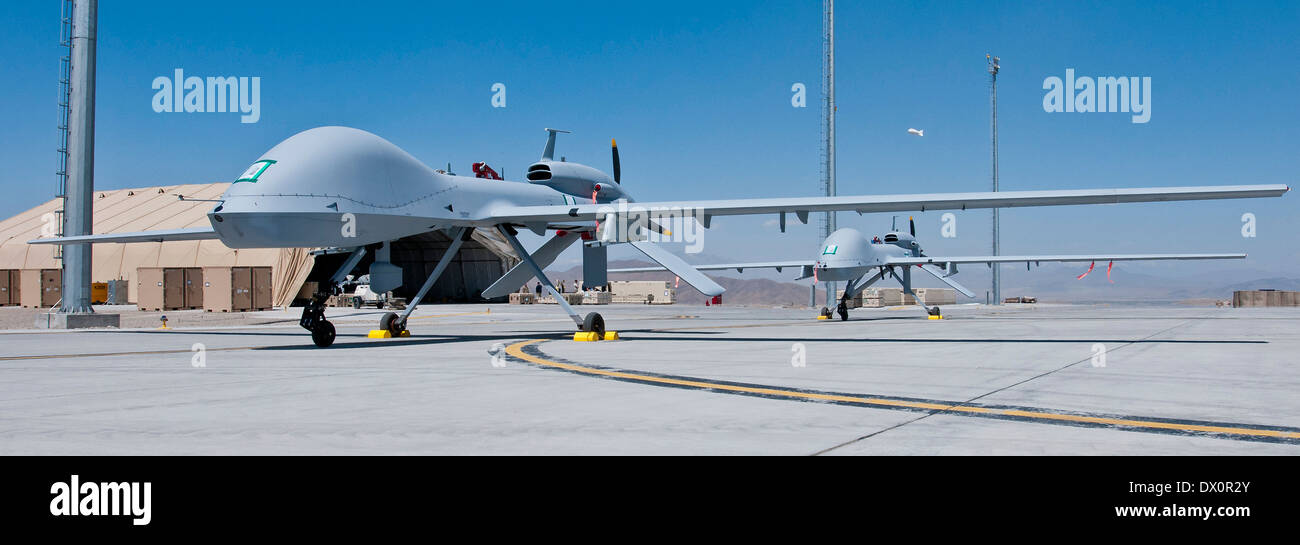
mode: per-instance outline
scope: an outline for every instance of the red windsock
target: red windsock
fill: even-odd
[[[1095,266],[1095,262],[1091,262],[1089,267],[1087,271],[1084,273],[1078,276],[1077,279],[1082,279],[1087,276],[1090,272],[1092,272]]]

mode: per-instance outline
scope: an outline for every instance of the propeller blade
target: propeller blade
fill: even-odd
[[[621,171],[620,160],[616,142],[616,139],[611,139],[612,158],[613,168],[613,178],[616,183],[621,183]]]
[[[910,235],[914,237],[915,237],[916,232],[915,227],[914,218],[909,216],[909,225]]]

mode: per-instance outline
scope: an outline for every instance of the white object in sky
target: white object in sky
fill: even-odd
[[[908,133],[913,134],[918,136],[922,136],[924,135],[924,131],[913,128],[909,128],[907,131]]]

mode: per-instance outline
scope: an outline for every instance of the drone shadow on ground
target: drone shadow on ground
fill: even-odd
[[[1164,339],[1059,339],[1013,338],[902,338],[862,337],[846,338],[794,336],[777,337],[721,336],[732,332],[721,326],[718,330],[709,330],[619,329],[620,334],[645,334],[628,340],[667,341],[748,342],[884,343],[930,344],[993,343],[1038,344],[1078,344],[1085,343],[1124,344],[1227,344],[1231,345],[1268,344],[1267,340],[1202,339],[1190,340]],[[414,335],[410,337],[378,340],[368,339],[365,334],[339,334],[331,349],[385,346],[410,346],[447,344],[463,342],[499,342],[515,339],[534,339],[561,340],[570,338],[570,332],[518,332],[510,334],[444,334]],[[302,344],[255,347],[249,349],[270,351],[321,350],[310,342],[309,336],[303,331],[189,330],[148,330],[128,332],[149,335],[172,335],[296,337],[304,339]],[[104,330],[87,333],[122,333]]]

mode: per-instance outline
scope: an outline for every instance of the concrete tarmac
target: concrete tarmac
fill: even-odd
[[[552,305],[440,305],[421,307],[410,321],[411,338],[367,339],[383,311],[329,309],[339,333],[335,346],[319,350],[295,323],[299,310],[253,313],[260,325],[204,325],[202,316],[187,316],[181,328],[77,331],[0,331],[0,453],[5,454],[908,454],[1300,454],[1300,309],[1041,305],[946,306],[944,320],[929,320],[916,308],[854,309],[849,321],[817,321],[807,309],[620,305],[577,307],[580,312],[599,311],[621,341],[573,342],[573,323]]]

